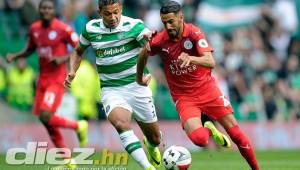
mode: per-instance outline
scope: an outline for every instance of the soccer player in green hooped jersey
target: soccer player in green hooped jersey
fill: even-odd
[[[133,19],[122,15],[122,5],[120,0],[99,0],[99,13],[102,18],[89,21],[86,25],[80,37],[80,42],[71,55],[70,60],[70,70],[65,82],[65,86],[69,87],[81,62],[82,54],[89,45],[94,49],[96,56],[96,63],[101,83],[101,99],[103,103],[107,118],[119,133],[121,141],[125,149],[142,168],[148,170],[153,170],[161,166],[161,156],[157,146],[161,143],[161,134],[157,122],[157,118],[150,89],[147,87],[136,84],[136,64],[139,53],[145,42],[144,37],[151,33],[144,25],[142,21],[138,19]],[[139,140],[131,128],[131,117],[135,119],[145,135],[144,140],[150,162],[148,160]]]

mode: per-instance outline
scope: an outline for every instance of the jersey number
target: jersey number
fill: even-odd
[[[55,99],[55,94],[52,92],[46,92],[44,99],[44,101],[50,108],[53,104]]]
[[[229,106],[230,104],[230,103],[226,96],[222,95],[224,96],[220,96],[220,97],[223,101],[225,107]]]

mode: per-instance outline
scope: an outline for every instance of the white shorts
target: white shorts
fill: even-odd
[[[132,113],[133,113],[133,118],[138,121],[141,122],[146,123],[150,123],[157,122],[157,120],[156,111],[154,106],[153,101],[151,90],[147,87],[141,86],[136,83],[132,83],[130,84],[125,86],[119,87],[108,87],[102,88],[101,93],[101,99],[107,117],[113,109],[117,107],[121,107],[128,110]]]

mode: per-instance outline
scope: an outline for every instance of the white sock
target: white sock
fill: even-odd
[[[139,165],[145,169],[149,168],[151,165],[148,160],[146,155],[139,140],[134,133],[133,130],[129,130],[120,134],[120,138],[125,149],[132,157],[135,161],[137,161]]]

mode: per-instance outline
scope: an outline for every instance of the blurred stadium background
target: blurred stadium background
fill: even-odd
[[[258,159],[263,169],[281,170],[300,170],[300,68],[299,64],[300,52],[300,0],[178,0],[183,6],[186,21],[194,23],[203,29],[214,49],[214,55],[218,65],[214,70],[214,74],[223,92],[229,97],[237,119],[240,123],[242,129],[247,133],[258,153]],[[34,97],[35,81],[38,75],[38,65],[37,54],[33,55],[26,60],[19,60],[12,64],[7,64],[5,60],[6,54],[20,51],[26,45],[28,26],[38,18],[37,6],[40,0],[0,0],[0,154],[0,169],[42,169],[46,166],[9,166],[5,164],[5,154],[8,149],[14,147],[26,148],[27,142],[32,141],[50,141],[42,125],[31,113]],[[208,148],[200,149],[194,146],[188,139],[181,129],[176,112],[167,88],[160,61],[158,57],[151,57],[149,67],[154,78],[151,85],[153,92],[162,131],[164,135],[164,144],[168,146],[173,144],[182,145],[193,151],[193,164],[191,169],[204,170],[218,169],[222,170],[241,169],[247,169],[247,165],[237,152],[231,151],[219,152],[220,148],[215,147],[212,142]],[[91,123],[89,134],[89,147],[96,147],[100,152],[102,147],[112,150],[121,150],[118,137],[112,127],[105,121],[105,117],[101,109],[97,76],[94,65],[95,56],[90,49],[85,55],[85,60],[81,67],[77,78],[70,91],[65,94],[63,103],[57,113],[73,119],[88,119]],[[56,0],[57,17],[74,28],[79,35],[86,22],[97,17],[97,0]],[[159,14],[161,0],[123,0],[123,15],[142,19],[149,28],[155,30],[162,30]],[[65,139],[68,146],[73,147],[77,146],[77,141],[74,133],[64,130]],[[128,170],[137,169],[136,165],[131,162]],[[141,133],[134,123],[134,128],[141,137]],[[215,150],[209,152],[205,150]]]

